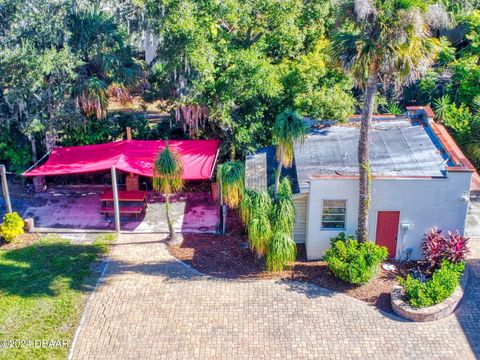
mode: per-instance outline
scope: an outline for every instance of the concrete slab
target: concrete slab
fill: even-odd
[[[91,187],[69,187],[51,188],[45,193],[36,194],[26,205],[22,216],[35,218],[35,228],[54,229],[74,229],[108,231],[114,231],[114,220],[112,216],[106,217],[100,213],[101,209],[100,195],[105,188],[93,186]],[[219,219],[219,207],[208,193],[183,193],[173,197],[170,208],[175,230],[184,233],[215,233],[218,227]],[[168,232],[166,217],[164,197],[160,194],[155,192],[149,192],[147,199],[148,206],[145,213],[138,216],[128,215],[121,217],[122,230],[143,233]]]

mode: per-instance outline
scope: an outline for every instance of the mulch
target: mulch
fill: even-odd
[[[292,269],[280,272],[266,272],[264,258],[258,258],[246,245],[246,239],[242,226],[238,222],[234,213],[230,212],[228,222],[230,232],[226,235],[204,234],[185,234],[183,243],[180,248],[168,247],[171,255],[188,264],[200,272],[217,277],[235,279],[271,279],[300,281],[310,283],[356,298],[387,312],[392,312],[390,301],[390,293],[393,286],[397,284],[397,276],[403,277],[419,264],[415,262],[402,263],[395,261],[387,261],[396,266],[397,270],[393,273],[380,268],[378,275],[366,284],[357,286],[346,283],[334,277],[329,270],[325,261],[307,261],[304,245],[297,245],[297,259]]]
[[[0,237],[0,250],[12,250],[22,248],[32,244],[40,238],[38,234],[34,233],[24,233],[16,238],[15,240],[9,243],[7,243],[4,239]]]

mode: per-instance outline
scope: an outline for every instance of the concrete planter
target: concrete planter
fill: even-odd
[[[464,295],[464,289],[468,280],[468,270],[466,266],[464,272],[460,280],[460,284],[456,288],[451,296],[440,303],[430,307],[420,308],[415,308],[411,306],[403,300],[403,287],[396,285],[391,292],[391,303],[393,311],[399,316],[412,321],[418,322],[422,322],[438,320],[447,317],[455,311]]]

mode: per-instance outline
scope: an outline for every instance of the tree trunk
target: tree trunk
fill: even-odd
[[[371,175],[369,157],[370,129],[374,107],[375,96],[377,89],[378,66],[374,63],[370,65],[368,78],[365,90],[364,101],[364,105],[362,114],[358,148],[359,182],[359,196],[358,219],[358,231],[357,233],[359,241],[368,241],[368,218],[370,203],[370,185]]]
[[[172,222],[170,216],[170,212],[169,214],[170,208],[169,199],[170,195],[166,193],[165,197],[165,201],[166,217],[169,231],[169,235],[170,239],[172,239],[176,236],[175,235]]]
[[[281,155],[281,158],[279,162],[278,160],[278,165],[277,170],[275,176],[274,198],[276,199],[277,197],[279,186],[280,179],[281,177],[281,173],[283,166],[283,155]]]
[[[32,155],[32,159],[33,163],[36,163],[38,160],[37,152],[36,143],[35,135],[30,133],[29,138],[31,145]]]
[[[235,143],[235,139],[233,136],[232,142],[230,146],[230,159],[231,161],[235,161],[236,155],[236,148]]]

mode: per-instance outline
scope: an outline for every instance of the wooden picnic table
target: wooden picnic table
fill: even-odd
[[[147,192],[143,191],[118,191],[118,195],[120,203],[121,202],[142,202],[146,203]],[[101,201],[103,202],[114,201],[113,195],[113,191],[111,190],[105,190],[101,197]]]
[[[139,206],[120,206],[119,209],[120,214],[133,214],[136,216],[144,211],[147,206],[147,192],[143,191],[118,191],[119,202],[127,202],[131,203],[138,202],[143,204]],[[107,216],[114,213],[114,206],[107,206],[107,202],[114,202],[113,191],[110,189],[104,191],[100,198],[100,199],[102,205],[101,212]]]

